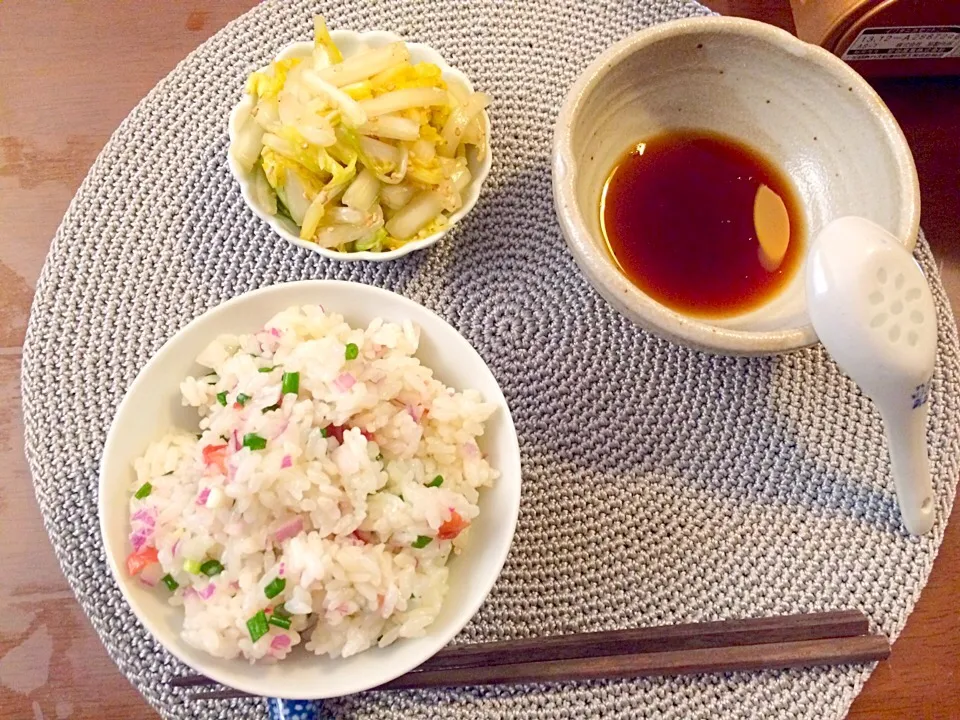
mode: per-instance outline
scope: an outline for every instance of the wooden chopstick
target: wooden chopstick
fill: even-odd
[[[672,625],[530,638],[446,647],[411,672],[470,666],[544,661],[614,655],[807,640],[835,637],[846,637],[866,634],[869,626],[868,619],[858,611],[846,610],[829,612]],[[172,679],[170,684],[175,687],[189,687],[216,683],[205,676],[185,676]]]
[[[891,652],[886,636],[876,635],[860,636],[789,642],[570,659],[564,660],[410,672],[373,690],[421,689],[428,688],[601,680],[743,671],[772,670],[788,668],[861,663],[886,659]],[[242,697],[248,695],[235,689],[194,693],[192,700],[214,700]]]
[[[889,655],[889,644],[884,636],[866,636],[869,620],[856,610],[712,622],[533,638],[448,647],[411,672],[379,687],[385,689],[578,680],[666,675],[863,662],[882,659]],[[212,680],[198,675],[171,679],[172,687],[191,687],[214,684]],[[244,695],[238,691],[225,690],[195,694],[194,699],[217,699]]]
[[[885,636],[865,635],[861,636],[764,644],[705,648],[500,665],[458,668],[409,673],[378,687],[377,690],[557,682],[615,679],[804,667],[829,664],[849,664],[880,660],[889,656],[889,644]]]
[[[413,672],[430,670],[498,664],[515,664],[557,660],[759,644],[862,635],[868,632],[869,620],[859,611],[838,611],[832,612],[709,622],[552,636],[446,647]]]

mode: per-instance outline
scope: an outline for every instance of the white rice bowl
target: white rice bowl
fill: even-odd
[[[443,321],[412,302],[375,288],[330,281],[308,281],[256,291],[215,309],[180,332],[143,371],[122,402],[105,448],[101,487],[101,521],[110,564],[126,597],[150,630],[180,658],[219,681],[247,691],[281,697],[327,697],[374,687],[416,666],[446,644],[475,611],[500,571],[515,524],[519,497],[519,453],[505,401],[478,355]],[[438,373],[456,387],[447,387],[417,355],[436,356],[438,345],[419,353],[421,325],[426,339],[442,325],[464,348],[437,336],[446,356],[472,366],[468,372]],[[150,383],[153,396],[170,390],[179,410],[135,413],[128,405],[143,405],[148,378],[158,361],[168,378],[176,366],[190,369],[170,385]],[[310,287],[352,301],[338,307],[357,308],[356,296],[363,296],[365,309],[345,319],[326,303],[301,303]],[[131,577],[122,559],[155,547],[158,561]],[[262,322],[235,306],[233,331],[250,329],[247,335],[226,334],[221,309],[247,302]],[[326,669],[349,665],[346,677],[306,670],[312,665]],[[279,621],[252,629],[248,622],[272,618],[280,602]],[[295,374],[298,388],[283,395],[282,385]],[[274,668],[292,668],[286,682],[278,682]],[[163,622],[155,622],[156,605],[166,605]],[[488,500],[501,512],[486,520]],[[192,346],[197,364],[181,357]],[[172,349],[184,332],[192,341]],[[270,296],[270,303],[252,303],[256,296]],[[176,416],[177,422],[165,425],[162,416]],[[257,673],[243,671],[256,660]],[[401,305],[400,313],[382,301]]]

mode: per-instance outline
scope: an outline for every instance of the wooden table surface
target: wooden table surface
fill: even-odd
[[[0,718],[97,718],[131,720],[156,716],[110,660],[63,578],[41,521],[23,451],[23,430],[18,398],[21,349],[34,288],[51,239],[70,200],[105,141],[136,102],[186,54],[255,2],[247,0],[213,3],[190,1],[142,4],[105,1],[40,3],[0,1],[0,396],[11,399],[0,410]],[[956,511],[931,577],[888,662],[882,662],[853,706],[850,719],[960,718],[960,626],[957,607],[960,589],[960,511]],[[923,201],[923,226],[937,255],[955,312],[960,305],[960,247],[956,230],[960,221],[960,80],[883,82],[876,85],[904,128],[919,167]],[[707,3],[717,11],[761,19],[793,30],[787,0],[714,0]]]

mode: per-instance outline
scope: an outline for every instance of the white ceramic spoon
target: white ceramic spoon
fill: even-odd
[[[845,373],[872,399],[882,416],[888,442],[892,471],[904,525],[911,534],[923,534],[931,529],[934,519],[934,500],[927,453],[926,430],[928,386],[933,372],[937,341],[935,309],[928,284],[913,256],[887,231],[864,218],[846,217],[831,222],[817,235],[807,260],[806,283],[809,313],[814,328],[825,348]]]

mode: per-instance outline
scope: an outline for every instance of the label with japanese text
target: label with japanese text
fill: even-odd
[[[915,27],[877,27],[864,29],[842,55],[843,59],[850,61],[875,60],[934,59],[960,56],[960,26],[917,26]]]

